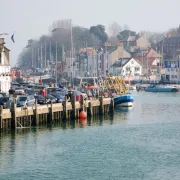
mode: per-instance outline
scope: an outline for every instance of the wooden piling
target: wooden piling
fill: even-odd
[[[39,116],[37,110],[38,110],[37,99],[36,97],[35,100],[35,125],[38,126],[39,124]]]
[[[49,116],[50,117],[49,120],[51,123],[54,119],[53,107],[53,103],[51,101],[51,104]]]
[[[71,93],[70,100],[72,105],[71,118],[75,119],[76,117],[76,105],[75,107],[76,100],[74,95],[72,94]]]
[[[114,113],[114,98],[111,98],[111,101],[109,109],[109,113]]]
[[[11,126],[14,130],[15,129],[17,128],[17,124],[16,113],[16,98],[14,98],[13,103],[12,112],[11,110],[12,114],[12,119]]]
[[[103,96],[100,96],[99,99],[100,103],[99,110],[99,114],[102,115],[104,111],[103,100]]]
[[[0,129],[2,129],[3,125],[2,120],[3,122],[2,115],[3,106],[0,106]]]
[[[93,115],[93,108],[91,102],[89,102],[89,115]]]
[[[63,104],[63,120],[66,120],[68,117],[67,105],[68,99],[68,97],[69,96],[65,95],[65,100]]]

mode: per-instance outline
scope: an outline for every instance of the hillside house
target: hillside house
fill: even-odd
[[[135,80],[139,80],[142,75],[142,66],[139,61],[136,60],[132,58],[128,59],[120,59],[115,62],[111,67],[109,70],[109,73],[112,75],[118,76],[122,76],[126,78],[131,74],[132,79]]]

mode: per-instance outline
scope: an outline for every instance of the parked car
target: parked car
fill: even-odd
[[[45,104],[45,99],[42,95],[39,95],[35,96],[37,99],[37,103],[40,104]]]
[[[26,90],[26,94],[36,96],[36,92],[33,90]]]
[[[57,100],[56,102],[63,102],[65,99],[65,95],[60,94],[55,92],[52,92],[50,95],[54,96]]]
[[[9,100],[9,97],[5,96],[2,97],[0,93],[0,105],[4,107],[2,108],[7,108],[7,104]]]
[[[17,102],[17,107],[22,107],[33,106],[35,103],[35,99],[33,95],[30,95],[26,96],[22,96],[18,97]]]
[[[0,97],[7,97],[7,94],[5,93],[0,93]]]
[[[50,102],[54,103],[57,102],[57,98],[53,96],[50,94],[48,94],[46,98],[46,102],[48,103],[52,103]]]
[[[70,93],[71,92],[76,96],[76,100],[79,101],[80,100],[79,97],[80,96],[84,97],[83,98],[83,99],[87,99],[87,94],[83,93],[79,92],[81,91],[73,90],[69,90],[68,92]]]
[[[23,88],[24,87],[19,87],[15,88],[15,94],[21,95],[25,94],[25,92]]]

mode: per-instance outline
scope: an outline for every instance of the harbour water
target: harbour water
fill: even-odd
[[[87,121],[72,121],[46,127],[27,129],[19,129],[15,132],[7,133],[1,131],[0,146],[0,180],[36,180],[49,180],[53,179],[64,180],[68,179],[79,180],[139,180],[170,180],[180,180],[180,97],[180,93],[158,93],[134,92],[135,102],[133,109],[122,108],[115,111],[114,117],[107,115],[104,117],[96,117]]]

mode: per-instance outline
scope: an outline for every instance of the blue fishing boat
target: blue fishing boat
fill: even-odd
[[[134,100],[133,96],[129,95],[120,95],[122,96],[118,96],[114,97],[114,102],[115,106],[130,107],[132,107]]]
[[[131,72],[130,72],[128,80],[128,85],[127,82],[122,75],[122,77],[114,76],[110,76],[107,72],[106,77],[106,79],[102,82],[104,91],[107,90],[111,93],[114,98],[114,105],[116,106],[127,107],[131,107],[133,106],[134,98],[129,93],[130,82],[130,78]]]
[[[145,88],[145,92],[178,92],[178,89],[174,87],[159,86],[157,85],[150,85],[149,87]]]

